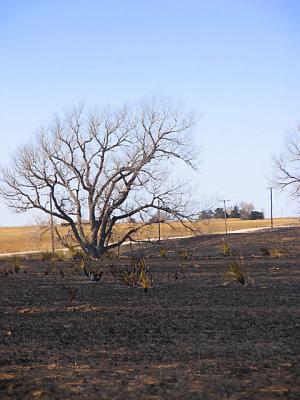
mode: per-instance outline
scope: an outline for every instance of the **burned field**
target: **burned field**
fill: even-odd
[[[134,250],[126,249],[121,256],[83,265],[82,261],[0,260],[0,399],[239,399],[300,399],[299,345],[300,341],[300,228],[286,228],[272,231],[230,235],[225,239],[221,234],[140,246]],[[142,255],[145,262],[146,284],[132,282],[132,255],[137,259]],[[246,281],[242,281],[229,268],[237,264]]]

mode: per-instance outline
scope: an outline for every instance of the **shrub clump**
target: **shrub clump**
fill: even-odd
[[[243,285],[250,283],[254,283],[254,281],[246,270],[246,269],[242,267],[242,263],[237,261],[231,263],[229,263],[225,275],[225,280],[222,285],[227,285],[234,282],[237,282]]]

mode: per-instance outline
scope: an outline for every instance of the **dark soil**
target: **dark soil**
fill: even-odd
[[[129,250],[118,259],[109,259],[92,263],[92,269],[104,271],[100,282],[93,282],[72,262],[57,261],[53,266],[48,261],[25,260],[17,274],[7,260],[0,260],[0,399],[208,399],[300,399],[299,347],[300,339],[300,228],[288,228],[268,232],[230,235],[225,239],[231,246],[234,255],[225,258],[221,253],[223,236],[215,235],[141,246],[135,251],[143,253],[154,285],[146,292],[140,287],[128,288],[120,281],[118,274],[130,264]],[[228,264],[236,261],[246,269],[247,285],[234,282],[223,285]],[[262,256],[259,247],[267,247],[287,250],[281,257]]]

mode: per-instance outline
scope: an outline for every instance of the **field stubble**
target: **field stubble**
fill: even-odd
[[[51,232],[49,227],[32,226],[26,227],[0,227],[0,253],[6,253],[34,251],[47,251],[51,250]],[[266,227],[270,227],[270,219],[260,220],[253,220],[227,219],[228,229],[229,232],[238,230],[249,229],[254,229]],[[161,223],[161,237],[165,239],[176,237],[185,237],[195,234],[178,222],[172,222],[170,223]],[[197,234],[211,234],[224,232],[224,220],[220,219],[214,219],[196,222]],[[152,225],[141,230],[134,238],[138,240],[145,240],[158,237],[158,225]],[[300,226],[300,221],[298,218],[279,218],[274,220],[274,226]],[[117,225],[111,240],[114,241],[118,240],[123,232],[124,233],[130,224],[120,224]],[[63,234],[67,232],[68,228],[60,226],[59,231]],[[56,238],[55,247],[58,249],[63,247]]]

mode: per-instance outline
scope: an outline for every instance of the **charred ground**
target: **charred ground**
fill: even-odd
[[[262,231],[248,234],[214,235],[140,246],[134,250],[126,249],[119,259],[114,258],[95,263],[91,268],[104,272],[99,282],[92,282],[72,261],[58,261],[24,260],[17,273],[7,259],[0,260],[0,398],[7,399],[247,399],[298,399],[300,395],[299,367],[300,319],[299,315],[300,301],[300,228],[286,228],[272,231]],[[119,279],[121,271],[129,266],[132,253],[143,254],[153,285],[147,292],[138,287],[129,288]],[[223,286],[228,265],[233,262],[239,262],[255,282],[244,285],[234,282]],[[285,251],[276,255],[262,255],[261,247]],[[226,257],[222,254],[224,241],[229,245],[232,254]]]

